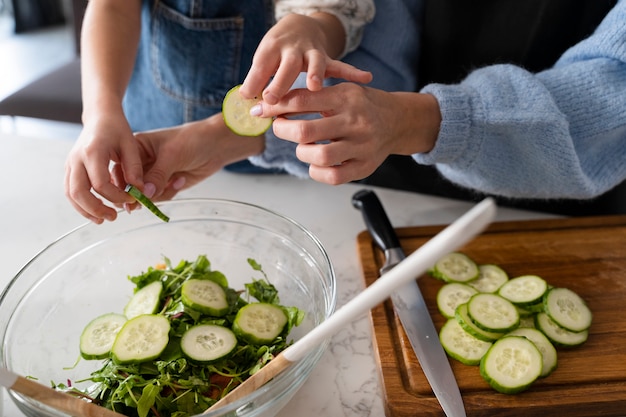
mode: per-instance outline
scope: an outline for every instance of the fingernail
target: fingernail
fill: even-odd
[[[172,185],[172,187],[176,190],[181,190],[184,185],[186,181],[185,177],[179,177]]]
[[[156,186],[152,183],[145,183],[143,192],[146,197],[151,198],[153,197],[156,191]]]
[[[250,109],[250,115],[253,116],[261,116],[263,111],[262,108],[261,104],[257,104]]]
[[[130,204],[128,203],[124,203],[123,206],[124,210],[129,214],[131,213]]]

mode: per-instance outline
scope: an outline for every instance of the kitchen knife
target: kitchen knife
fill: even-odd
[[[460,391],[452,370],[447,356],[439,340],[439,336],[417,283],[414,279],[390,295],[394,309],[401,322],[422,369],[429,383],[445,414],[449,417],[465,417],[466,415]],[[353,206],[361,211],[365,223],[376,245],[384,251],[385,261],[380,271],[381,276],[400,262],[405,258],[405,254],[386,213],[376,194],[370,190],[361,190],[353,195],[352,200]]]

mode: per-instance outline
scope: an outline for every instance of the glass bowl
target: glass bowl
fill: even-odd
[[[318,239],[297,222],[261,207],[233,201],[210,199],[181,199],[159,204],[160,209],[171,218],[169,223],[163,222],[145,208],[128,213],[122,212],[116,221],[102,225],[86,224],[70,232],[48,246],[23,267],[0,297],[0,364],[20,375],[34,377],[44,384],[82,380],[101,367],[102,362],[81,360],[74,366],[79,356],[79,337],[84,327],[91,319],[108,312],[122,312],[135,286],[127,277],[141,274],[167,257],[175,265],[182,260],[194,261],[198,255],[205,254],[211,263],[211,269],[223,272],[232,288],[243,289],[243,285],[258,277],[247,262],[250,257],[261,265],[270,282],[277,287],[281,304],[299,307],[307,313],[302,325],[292,328],[290,339],[297,340],[333,313],[336,301],[336,280],[329,257]],[[327,347],[326,343],[315,348],[305,357],[250,395],[204,416],[273,416],[285,405],[307,378]],[[13,400],[24,414],[31,417],[48,416],[62,417],[67,415],[18,394],[9,393]]]

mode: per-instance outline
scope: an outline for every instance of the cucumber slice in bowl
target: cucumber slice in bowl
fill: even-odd
[[[124,308],[124,314],[126,318],[131,319],[140,315],[156,313],[159,306],[160,299],[163,289],[163,285],[161,281],[155,281],[136,291]]]
[[[266,132],[271,126],[273,119],[254,116],[250,115],[250,109],[260,101],[257,99],[245,99],[238,93],[241,85],[237,85],[227,92],[222,104],[222,113],[225,124],[235,133],[241,136],[259,136]]]
[[[525,337],[519,336],[505,336],[494,343],[484,356],[480,363],[480,374],[496,391],[506,394],[513,394],[526,390],[540,376],[542,369],[542,356],[535,344]]]
[[[87,360],[98,359],[104,359],[108,357],[117,334],[127,320],[126,316],[115,313],[107,313],[92,320],[84,329],[80,337],[80,352],[82,357]]]
[[[238,311],[233,323],[232,329],[236,335],[248,343],[255,345],[270,344],[282,333],[288,321],[287,315],[283,309],[277,305],[266,303],[251,303],[243,307]]]
[[[237,338],[233,331],[225,327],[211,324],[195,325],[188,329],[183,335],[181,339],[181,348],[184,354],[189,358],[196,361],[209,363],[224,358],[234,351],[237,346]]]
[[[112,359],[119,364],[128,364],[139,363],[155,359],[161,354],[166,347],[169,341],[170,324],[167,318],[161,315],[149,315],[141,315],[127,321],[122,327],[118,333],[111,349]]]
[[[229,312],[229,306],[225,290],[218,284],[209,280],[193,279],[189,279],[182,285],[181,292],[181,297],[183,304],[190,308],[205,314],[217,317],[223,316]]]

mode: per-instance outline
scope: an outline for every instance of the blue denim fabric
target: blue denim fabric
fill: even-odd
[[[141,38],[133,74],[124,101],[125,112],[132,129],[136,131],[167,127],[205,118],[220,111],[223,98],[229,89],[242,82],[250,67],[253,54],[263,36],[273,23],[273,11],[272,0],[143,0]]]
[[[372,22],[365,27],[362,41],[358,48],[344,57],[344,61],[364,70],[371,71],[373,75],[373,81],[367,86],[388,91],[415,91],[417,84],[418,59],[420,47],[420,24],[422,17],[424,0],[375,0],[376,14]],[[342,80],[330,80],[333,84]]]
[[[250,67],[253,55],[261,39],[274,22],[273,0],[144,0],[142,5],[141,34],[134,70],[123,103],[127,119],[133,131],[142,131],[173,126],[206,118],[220,111],[223,98],[229,89],[243,81]],[[227,166],[228,170],[245,173],[279,172],[281,170],[266,170],[252,166],[247,160]]]

